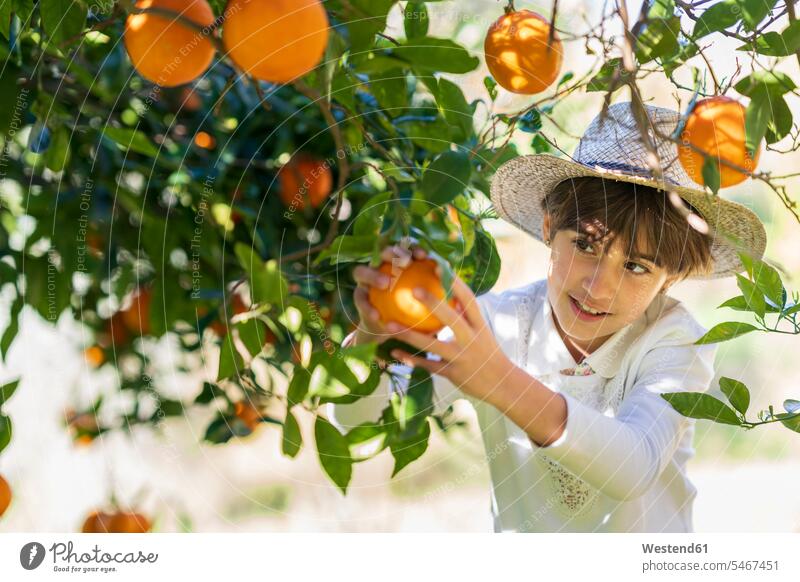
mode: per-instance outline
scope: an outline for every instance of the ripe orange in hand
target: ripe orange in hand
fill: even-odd
[[[433,259],[428,258],[420,260],[414,260],[405,268],[395,267],[388,261],[381,264],[378,271],[390,276],[391,281],[387,289],[380,289],[376,287],[369,287],[369,302],[377,309],[384,324],[393,321],[423,333],[436,333],[444,327],[443,323],[419,300],[413,294],[413,290],[419,286],[443,301],[445,297],[445,291],[436,272],[437,263]],[[454,297],[448,302],[453,308],[457,308],[458,303]]]
[[[150,13],[151,14],[130,14],[126,20],[124,35],[124,44],[132,64],[139,74],[160,86],[169,87],[181,85],[190,82],[204,73],[213,60],[215,49],[208,37],[175,19]],[[140,9],[157,8],[168,10],[178,14],[201,27],[213,26],[215,18],[212,10],[206,0],[139,0],[135,6]]]
[[[716,160],[720,175],[720,188],[735,185],[745,180],[749,175],[721,164],[719,160],[725,160],[751,172],[755,170],[760,154],[760,143],[751,158],[745,147],[745,107],[734,99],[724,96],[715,96],[698,101],[688,118],[681,137],[682,145],[678,145],[678,158],[682,166],[692,180],[701,185],[705,185],[702,170],[705,160],[704,156],[685,144],[692,144]]]
[[[12,492],[10,487],[7,481],[0,474],[0,518],[5,512],[11,503],[12,497]]]
[[[327,14],[321,0],[229,0],[225,10],[226,15],[222,33],[222,40],[228,54],[239,67],[257,79],[274,83],[287,83],[307,73],[319,64],[328,43],[329,25]]]
[[[280,187],[279,193],[284,205],[290,208],[304,209],[309,201],[314,208],[319,207],[330,194],[333,187],[333,176],[329,165],[323,160],[300,154],[296,156],[280,169],[278,175]]]
[[[563,60],[563,47],[558,34],[554,31],[553,42],[549,45],[550,23],[544,17],[530,10],[524,9],[504,14],[489,27],[484,44],[485,60],[491,74],[497,83],[509,91],[521,94],[534,94],[543,91],[555,81],[561,68]]]

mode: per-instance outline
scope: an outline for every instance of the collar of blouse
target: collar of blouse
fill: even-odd
[[[578,364],[567,348],[558,332],[553,317],[552,309],[547,297],[546,286],[541,291],[534,300],[531,327],[531,332],[528,339],[528,364],[532,370],[539,374],[558,373],[565,368],[575,368]],[[676,300],[660,293],[644,313],[637,319],[616,332],[596,350],[582,361],[603,378],[613,378],[618,374],[623,361],[635,342],[647,333],[649,323],[657,320],[661,312],[675,304]]]

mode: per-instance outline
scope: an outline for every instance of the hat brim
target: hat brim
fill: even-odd
[[[490,192],[492,202],[499,216],[536,239],[542,240],[542,222],[544,214],[541,201],[559,183],[570,178],[595,177],[638,184],[675,192],[697,210],[713,231],[711,250],[713,262],[712,270],[704,274],[693,274],[686,278],[699,279],[710,279],[730,276],[744,270],[736,249],[745,250],[757,258],[762,258],[766,245],[766,232],[762,223],[755,213],[741,204],[715,196],[703,190],[657,181],[647,176],[639,176],[597,166],[590,166],[565,158],[543,153],[517,157],[502,164],[492,178]]]

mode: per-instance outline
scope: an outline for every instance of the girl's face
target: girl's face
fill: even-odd
[[[570,343],[582,353],[591,353],[617,331],[638,318],[647,308],[662,288],[673,283],[675,279],[662,267],[657,266],[651,258],[633,253],[629,256],[621,243],[613,241],[590,242],[586,235],[573,230],[560,230],[549,236],[549,216],[546,215],[543,223],[543,235],[551,240],[551,254],[548,272],[548,296],[561,334],[568,347]]]

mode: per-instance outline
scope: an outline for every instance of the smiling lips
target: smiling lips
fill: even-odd
[[[579,301],[570,295],[569,294],[570,303],[573,309],[573,310],[580,319],[591,321],[595,321],[610,314],[610,313],[599,310],[589,306]]]

